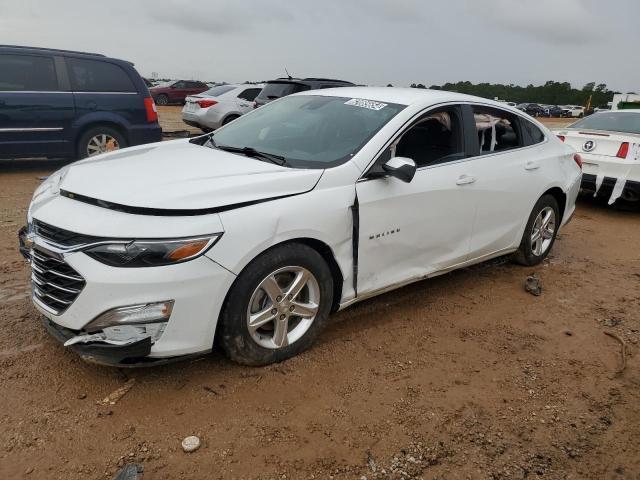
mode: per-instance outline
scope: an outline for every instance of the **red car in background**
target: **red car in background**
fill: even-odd
[[[210,88],[203,82],[198,81],[182,80],[176,81],[150,88],[149,91],[157,105],[166,105],[174,103],[184,104],[186,96],[202,93]]]

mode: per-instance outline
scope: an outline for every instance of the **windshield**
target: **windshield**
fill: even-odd
[[[248,147],[272,155],[282,157],[288,166],[303,168],[326,168],[346,162],[392,118],[406,106],[375,101],[339,97],[306,95],[287,97],[271,103],[237,119],[219,131],[212,137],[217,147],[243,148]]]
[[[237,87],[227,85],[220,85],[222,86],[217,86],[209,89],[201,94],[202,95],[213,96],[219,96],[232,90]]]
[[[582,119],[570,126],[571,128],[599,130],[638,134],[640,134],[640,112],[598,112]]]

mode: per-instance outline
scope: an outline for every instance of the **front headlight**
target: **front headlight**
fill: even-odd
[[[119,241],[102,244],[83,250],[89,256],[105,264],[116,267],[147,267],[169,265],[184,262],[199,257],[215,244],[222,234],[221,233],[203,237],[171,240],[137,240],[129,242]]]

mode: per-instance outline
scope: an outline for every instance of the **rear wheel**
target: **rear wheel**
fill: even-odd
[[[552,195],[546,194],[541,197],[533,208],[526,226],[520,246],[514,256],[515,262],[528,266],[532,266],[541,263],[550,251],[554,243],[561,220],[559,214],[559,208],[556,200]]]
[[[158,105],[168,105],[168,96],[164,94],[159,94],[155,99],[155,103]]]
[[[224,119],[222,126],[223,125],[226,125],[236,119],[240,117],[239,115],[231,115]]]
[[[269,250],[252,261],[237,278],[228,296],[220,319],[221,323],[218,333],[221,345],[232,360],[245,365],[260,366],[282,361],[298,354],[310,347],[326,324],[332,303],[333,291],[333,280],[328,266],[320,254],[308,246],[300,244],[287,244]]]
[[[78,143],[78,158],[84,158],[124,148],[127,146],[126,140],[120,132],[111,127],[103,126],[97,126],[90,129],[83,134]]]

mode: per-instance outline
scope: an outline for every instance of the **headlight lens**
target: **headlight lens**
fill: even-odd
[[[98,245],[84,250],[86,254],[101,262],[114,267],[147,267],[167,265],[184,262],[199,257],[215,244],[222,234],[215,234],[210,236],[186,239],[168,240],[139,240],[128,242],[116,242]]]

